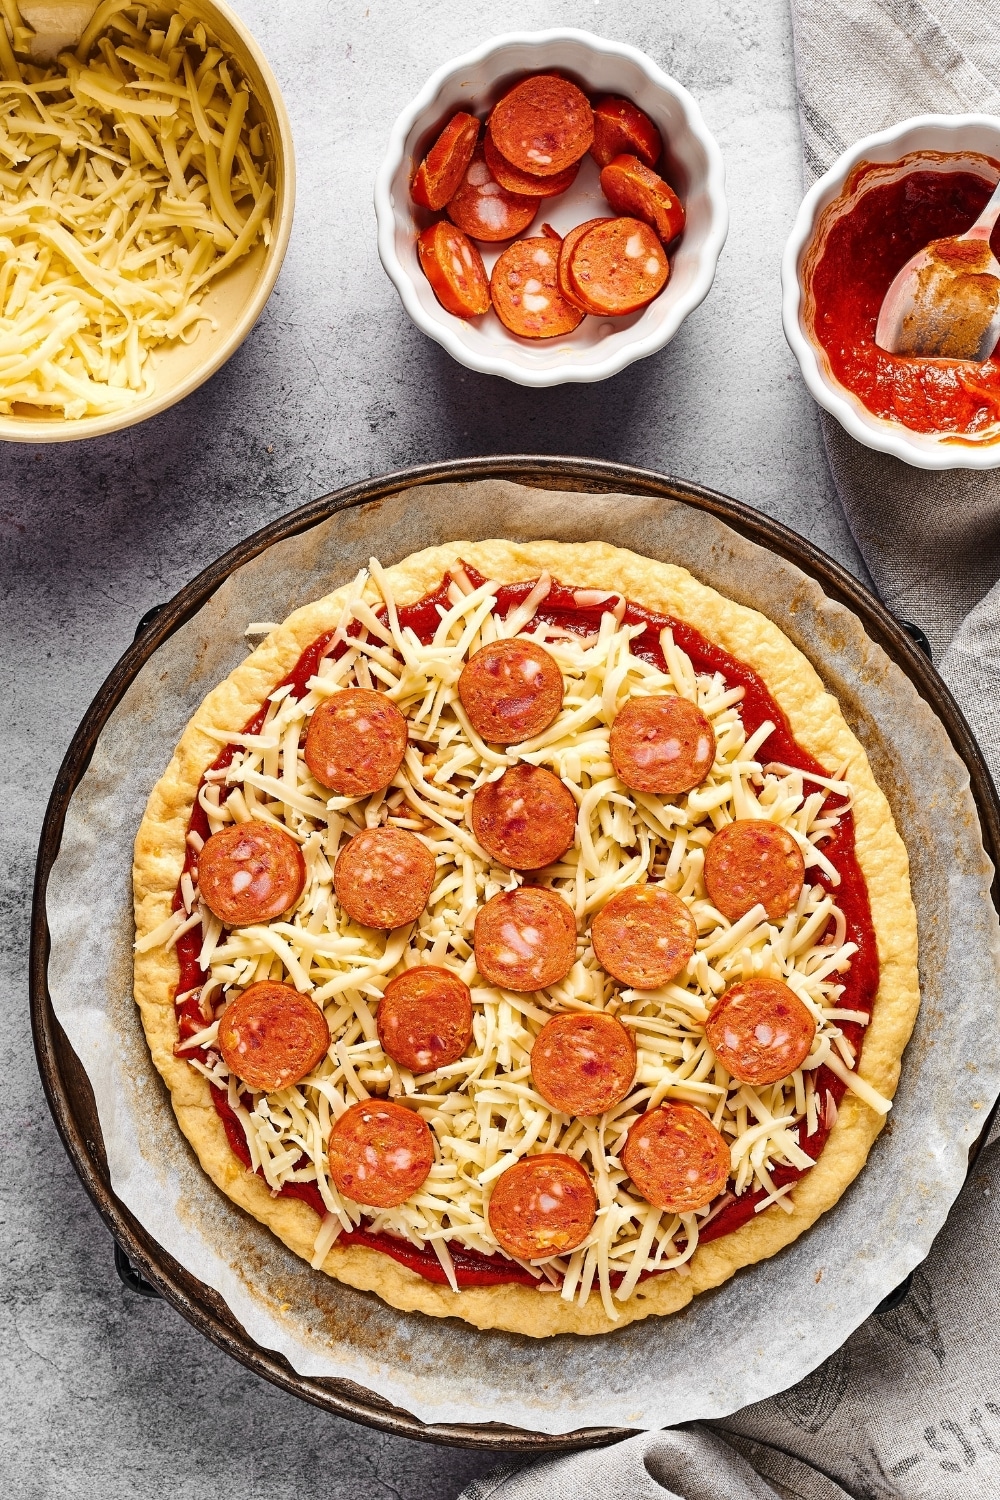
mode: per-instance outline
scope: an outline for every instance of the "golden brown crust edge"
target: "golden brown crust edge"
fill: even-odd
[[[865,753],[809,661],[768,618],[719,594],[682,569],[603,543],[455,542],[422,551],[385,571],[399,603],[413,602],[437,586],[449,565],[461,558],[485,575],[505,582],[534,577],[544,568],[568,586],[611,588],[652,609],[679,617],[759,673],[786,715],[798,744],[832,770],[846,763],[853,788],[857,854],[868,888],[881,970],[878,998],[862,1054],[860,1076],[891,1097],[919,1005],[916,916],[910,895],[907,855],[884,795],[876,785]],[[821,1159],[796,1187],[791,1215],[772,1209],[738,1230],[695,1251],[686,1275],[669,1273],[640,1284],[613,1323],[594,1294],[583,1307],[520,1285],[466,1289],[458,1295],[426,1280],[380,1252],[356,1246],[331,1248],[322,1270],[353,1287],[370,1290],[397,1308],[537,1337],[560,1333],[599,1334],[644,1317],[676,1311],[700,1293],[791,1243],[838,1200],[863,1165],[884,1120],[848,1093]],[[344,587],[294,613],[205,698],[183,735],[169,766],[151,795],[135,843],[134,875],[136,934],[145,935],[166,917],[181,870],[188,817],[199,779],[220,749],[203,728],[240,729],[314,638],[337,623],[349,589]],[[308,1262],[318,1225],[314,1212],[300,1201],[272,1197],[262,1179],[245,1170],[232,1152],[205,1079],[172,1053],[177,1034],[172,997],[179,977],[176,956],[157,950],[135,956],[135,996],[155,1065],[167,1084],[180,1127],[215,1184]]]

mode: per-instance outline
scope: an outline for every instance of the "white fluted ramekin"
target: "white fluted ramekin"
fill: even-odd
[[[637,49],[571,28],[535,33],[514,33],[495,38],[438,70],[396,121],[374,189],[380,259],[413,322],[466,367],[532,387],[602,380],[665,346],[710,290],[728,226],[722,157],[692,96]],[[476,321],[457,319],[441,308],[420,268],[415,245],[419,230],[431,217],[414,208],[408,195],[413,169],[451,113],[461,108],[483,115],[509,84],[522,74],[555,69],[570,74],[592,96],[607,93],[626,96],[655,120],[667,147],[665,174],[686,204],[686,228],[671,259],[671,277],[661,295],[639,313],[613,320],[589,317],[570,335],[549,340],[525,340],[510,333],[492,311]],[[544,200],[528,233],[539,234],[545,221],[562,233],[587,218],[610,212],[600,192],[597,166],[587,157],[572,188],[558,199]],[[483,251],[488,272],[502,246],[484,246]]]
[[[783,327],[787,341],[798,360],[805,383],[816,401],[839,421],[844,429],[865,446],[894,456],[915,467],[933,470],[988,469],[1000,466],[1000,438],[980,443],[947,441],[947,434],[920,433],[875,415],[834,377],[823,349],[812,339],[806,323],[803,269],[824,211],[842,195],[851,172],[862,162],[891,163],[917,152],[933,152],[959,156],[972,154],[1000,160],[1000,119],[983,115],[926,115],[907,119],[885,131],[860,139],[805,194],[784,251],[781,270]]]

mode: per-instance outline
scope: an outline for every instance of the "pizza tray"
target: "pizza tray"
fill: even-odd
[[[794,564],[818,584],[827,597],[848,608],[934,712],[968,772],[984,848],[995,869],[1000,863],[1000,804],[984,761],[962,714],[930,662],[921,632],[896,620],[852,575],[796,533],[741,503],[691,483],[622,465],[556,457],[513,457],[462,460],[416,467],[347,487],[308,504],[253,534],[203,571],[170,601],[142,618],[134,642],[105,681],[83,719],[57,775],[42,830],[36,871],[31,936],[31,1007],[36,1056],[47,1100],[65,1147],[87,1191],[115,1239],[115,1262],[124,1281],[138,1292],[159,1293],[215,1344],[269,1381],[333,1413],[401,1436],[508,1453],[537,1454],[606,1445],[630,1435],[626,1427],[588,1427],[565,1433],[542,1433],[495,1423],[427,1423],[350,1381],[303,1376],[280,1354],[253,1342],[219,1295],[189,1273],[153,1239],[113,1192],[93,1091],[85,1071],[55,1015],[48,989],[49,932],[45,904],[49,877],[59,851],[65,816],[110,716],[141,669],[169,637],[198,612],[230,575],[274,544],[297,535],[343,511],[353,510],[377,547],[378,511],[383,500],[417,486],[502,479],[544,490],[627,494],[670,501],[709,514],[749,541]],[[970,1153],[970,1160],[988,1132],[988,1123]],[[997,879],[991,893],[997,905]]]

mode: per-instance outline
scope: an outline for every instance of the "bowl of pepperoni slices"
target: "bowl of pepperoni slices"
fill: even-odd
[[[665,346],[711,288],[728,227],[722,156],[692,96],[637,49],[575,30],[503,35],[439,69],[396,122],[374,189],[380,259],[413,322],[466,367],[534,387],[604,379]]]

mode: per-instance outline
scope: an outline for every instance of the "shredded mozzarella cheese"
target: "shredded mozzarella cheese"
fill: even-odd
[[[302,846],[308,878],[298,907],[286,920],[224,933],[200,902],[213,1020],[239,989],[261,978],[288,982],[324,1008],[332,1038],[329,1055],[307,1080],[242,1107],[239,1086],[214,1053],[206,1075],[229,1089],[255,1164],[273,1190],[290,1181],[315,1181],[328,1211],[317,1236],[315,1265],[340,1231],[361,1223],[433,1249],[456,1288],[447,1242],[496,1255],[487,1215],[492,1187],[508,1166],[532,1151],[566,1151],[588,1167],[600,1202],[593,1233],[572,1255],[529,1267],[544,1288],[584,1303],[595,1285],[611,1320],[645,1272],[683,1271],[718,1204],[685,1216],[662,1212],[637,1197],[619,1161],[626,1133],[641,1112],[671,1098],[703,1109],[731,1145],[732,1196],[763,1189],[765,1206],[791,1211],[790,1186],[775,1186],[774,1168],[813,1166],[796,1134],[813,1135],[834,1104],[816,1100],[812,1074],[823,1062],[874,1110],[890,1107],[832,1048],[844,1040],[838,1021],[864,1018],[837,1005],[854,947],[834,898],[808,872],[831,869],[819,846],[837,824],[823,793],[806,792],[800,770],[761,763],[773,725],[765,724],[748,740],[740,715],[741,689],[729,689],[720,674],[701,676],[665,630],[666,674],[630,653],[639,630],[609,608],[596,634],[584,639],[532,621],[550,583],[546,577],[505,620],[494,613],[496,585],[459,578],[429,646],[401,625],[386,577],[375,561],[357,580],[337,638],[347,648],[340,658],[325,657],[300,700],[275,691],[259,733],[219,736],[239,747],[230,766],[201,791],[214,828],[247,815],[283,825]],[[585,934],[568,978],[538,994],[511,993],[478,982],[471,936],[477,906],[522,879],[486,856],[471,829],[474,790],[520,759],[562,776],[579,804],[576,843],[544,876],[584,921],[617,889],[658,880],[687,903],[699,931],[695,956],[674,981],[653,992],[622,989],[601,969]],[[341,1196],[327,1176],[325,1144],[332,1123],[350,1103],[387,1094],[421,1113],[436,1139],[436,1163],[423,1187],[401,1207],[375,1212]],[[311,778],[302,750],[310,713],[333,693],[375,679],[409,719],[408,752],[390,790],[365,799],[331,796]],[[630,1028],[637,1047],[637,1080],[628,1098],[599,1119],[578,1120],[553,1111],[531,1085],[530,1055],[535,1036],[551,1013],[605,1011]],[[546,646],[564,673],[565,700],[555,724],[533,740],[503,750],[483,745],[468,724],[455,686],[467,655],[514,629]],[[609,727],[626,697],[667,692],[690,696],[712,720],[718,745],[715,765],[698,789],[674,799],[631,792],[617,780],[608,754]],[[815,1044],[799,1070],[777,1084],[755,1089],[730,1078],[707,1042],[704,1023],[715,1000],[730,983],[753,976],[779,977],[795,991],[817,1021]],[[361,827],[384,826],[414,829],[435,855],[438,873],[426,912],[410,927],[381,935],[351,923],[333,896],[333,865],[344,842]],[[392,975],[425,962],[448,966],[474,988],[474,1042],[464,1058],[417,1078],[382,1053],[374,1020],[379,998]],[[715,831],[736,817],[767,818],[787,829],[803,850],[808,876],[795,910],[773,923],[760,905],[732,925],[710,904],[703,880],[704,850]],[[176,941],[181,911],[142,942]],[[826,790],[849,797],[847,782],[829,777]],[[219,779],[231,790],[220,803]]]
[[[174,341],[192,342],[205,322],[215,325],[203,302],[212,280],[262,240],[270,242],[271,173],[262,128],[251,120],[249,88],[209,30],[185,7],[106,2],[98,7],[77,48],[47,66],[30,60],[32,33],[22,24],[15,0],[2,0],[0,47],[0,413],[58,412],[69,419],[121,410],[154,390],[154,349]]]

